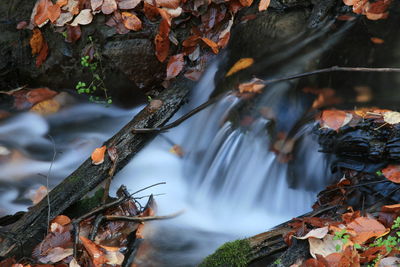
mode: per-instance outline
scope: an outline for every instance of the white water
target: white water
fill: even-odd
[[[195,116],[178,127],[164,134],[175,143],[181,145],[186,154],[184,160],[169,152],[171,145],[159,136],[138,154],[126,167],[117,174],[113,182],[114,190],[122,184],[126,185],[131,192],[158,182],[165,182],[167,184],[152,188],[140,194],[165,194],[156,197],[159,215],[169,214],[181,210],[186,210],[184,214],[172,220],[153,223],[147,230],[147,236],[153,239],[158,250],[154,253],[165,266],[189,266],[197,263],[223,243],[232,239],[241,238],[265,231],[271,227],[308,211],[315,200],[316,192],[325,185],[326,169],[323,158],[317,151],[315,144],[308,135],[300,145],[299,154],[306,160],[301,179],[305,183],[314,183],[314,190],[289,188],[287,177],[287,165],[277,162],[275,153],[269,151],[269,143],[264,126],[269,122],[262,118],[257,119],[247,130],[232,127],[231,122],[223,122],[226,112],[239,102],[233,96],[226,99]],[[49,169],[53,153],[53,145],[47,135],[50,134],[55,139],[57,154],[50,177],[50,185],[54,185],[69,174],[85,159],[89,156],[92,150],[120,129],[139,109],[128,111],[94,105],[79,105],[44,119],[34,114],[26,113],[12,118],[0,125],[0,144],[11,150],[11,155],[4,157],[1,163],[0,181],[3,182],[1,198],[1,213],[10,213],[27,208],[24,203],[12,203],[15,197],[21,198],[29,190],[46,183],[44,177]],[[206,99],[214,87],[212,80],[217,66],[213,65],[194,91],[193,99],[200,103]],[[270,104],[277,103],[285,90],[272,88],[268,97]],[[192,101],[184,110],[189,110],[198,103]],[[185,112],[181,111],[173,120]]]

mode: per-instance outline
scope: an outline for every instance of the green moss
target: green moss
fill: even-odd
[[[248,256],[251,251],[250,243],[246,240],[237,240],[235,241],[226,243],[219,248],[212,254],[206,258],[204,260],[199,266],[202,267],[227,266],[232,267],[238,267],[247,266],[248,262]]]

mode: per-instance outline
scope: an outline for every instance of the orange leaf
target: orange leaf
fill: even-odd
[[[261,93],[263,88],[265,87],[264,81],[256,78],[253,78],[250,82],[246,83],[243,83],[239,85],[239,93]]]
[[[381,211],[384,212],[396,212],[400,211],[400,204],[393,204],[395,205],[390,205],[382,206]]]
[[[247,7],[251,5],[253,1],[254,0],[239,0],[241,5]]]
[[[140,19],[135,15],[131,13],[127,12],[122,12],[122,17],[124,26],[128,29],[136,31],[139,31],[142,27],[142,23]]]
[[[373,43],[378,44],[383,44],[384,42],[384,40],[380,38],[376,37],[371,37],[370,39]]]
[[[170,43],[169,39],[169,35],[170,27],[167,20],[163,19],[162,19],[160,23],[159,29],[159,33],[157,34],[155,38],[156,54],[157,57],[160,62],[164,62],[165,60],[168,56]]]
[[[383,175],[389,180],[395,183],[400,183],[400,165],[388,165],[387,167],[382,170]]]
[[[33,55],[39,54],[43,46],[44,40],[43,36],[40,30],[41,29],[36,28],[34,29],[33,30],[33,34],[30,40],[30,44],[32,52],[32,56]]]
[[[27,101],[33,104],[35,104],[44,100],[50,99],[56,95],[57,95],[57,92],[53,91],[48,88],[44,87],[45,88],[39,88],[31,90],[26,94],[26,97]]]
[[[36,66],[38,67],[46,60],[48,53],[48,45],[46,41],[44,41],[43,45],[39,53],[39,54],[36,59]]]
[[[214,54],[218,54],[219,50],[218,48],[218,44],[211,40],[207,38],[203,37],[204,38],[201,38],[203,42],[209,46],[212,50]]]
[[[368,240],[373,237],[378,237],[384,235],[387,231],[387,229],[379,222],[377,220],[366,217],[359,217],[352,221],[353,222],[347,224],[347,228],[349,228],[355,231],[356,235],[351,238],[353,242],[361,245],[362,244]]]
[[[184,64],[184,57],[182,53],[174,56],[171,56],[168,62],[167,67],[167,75],[166,80],[169,80],[175,77],[180,73],[183,68]]]
[[[35,192],[33,196],[29,198],[31,199],[33,204],[35,205],[41,201],[47,194],[48,191],[46,186],[40,186]]]
[[[44,116],[46,115],[50,115],[57,112],[60,108],[60,103],[53,99],[49,99],[40,102],[34,105],[30,110],[31,111]]]
[[[59,0],[55,3],[61,7],[65,6],[68,2],[68,0]]]
[[[39,0],[38,4],[36,8],[36,13],[34,17],[34,21],[36,25],[40,25],[39,26],[43,24],[49,19],[48,14],[48,9],[51,5],[52,7],[52,2],[49,0]]]
[[[267,9],[270,4],[270,0],[260,0],[259,7],[258,6],[259,11],[263,11]]]
[[[58,4],[54,4],[54,5],[48,7],[47,11],[48,17],[52,23],[54,22],[60,17],[61,13],[61,9],[59,5]]]
[[[254,63],[254,59],[252,58],[243,58],[239,60],[231,67],[231,68],[226,75],[226,77],[227,77],[241,70],[245,69],[249,67]]]
[[[144,2],[144,4],[143,11],[146,17],[150,20],[156,20],[159,15],[160,15],[157,7],[154,6],[149,4],[146,2]]]
[[[60,215],[56,217],[52,220],[52,223],[57,223],[64,226],[70,223],[71,223],[71,219],[67,216],[63,215]]]
[[[321,126],[323,127],[332,129],[336,131],[341,127],[345,125],[351,120],[352,116],[352,114],[339,110],[325,110],[322,112],[321,119]]]
[[[181,0],[155,0],[155,1],[157,5],[157,6],[162,7],[173,9],[175,9],[179,7]]]
[[[103,163],[104,161],[104,157],[106,149],[106,146],[101,146],[103,147],[97,148],[95,149],[91,155],[92,163],[93,164],[95,165],[99,165]]]
[[[87,238],[83,236],[79,236],[80,239],[82,243],[89,255],[90,255],[94,265],[97,267],[103,266],[103,264],[107,263],[107,260],[104,254],[105,254],[99,247],[99,246],[92,241]]]

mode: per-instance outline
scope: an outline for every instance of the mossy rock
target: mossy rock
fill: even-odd
[[[226,243],[219,248],[212,254],[206,258],[204,260],[199,266],[202,267],[210,267],[221,266],[238,267],[247,266],[249,259],[248,257],[251,251],[250,243],[246,240],[237,240],[230,242]]]

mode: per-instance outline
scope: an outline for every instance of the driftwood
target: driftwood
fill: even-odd
[[[0,256],[5,257],[15,256],[18,257],[29,255],[34,245],[42,239],[46,232],[48,219],[54,218],[97,186],[107,178],[109,170],[113,165],[110,159],[107,155],[103,164],[96,166],[91,164],[91,159],[87,159],[83,164],[60,184],[51,191],[49,195],[51,206],[50,218],[47,216],[48,209],[47,200],[45,199],[33,207],[20,219],[15,223],[9,226],[7,230],[13,234],[10,236],[4,236],[0,245]],[[186,96],[192,84],[193,83],[184,78],[179,78],[169,89],[160,94],[159,98],[145,108],[137,115],[123,128],[109,140],[104,144],[108,147],[115,147],[118,153],[118,161],[116,165],[116,172],[123,168],[134,155],[148,142],[156,135],[150,134],[133,134],[131,128],[141,128],[158,127],[162,125],[178,110]],[[162,105],[155,105],[155,102]]]

